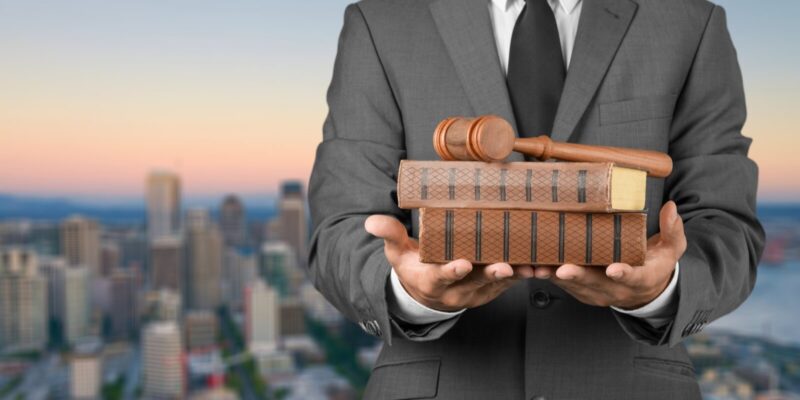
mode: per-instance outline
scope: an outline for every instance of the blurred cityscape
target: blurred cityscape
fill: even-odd
[[[342,400],[359,398],[380,349],[380,342],[343,318],[308,281],[304,256],[309,234],[305,190],[301,181],[282,182],[276,204],[264,205],[273,211],[252,215],[237,195],[225,195],[214,208],[183,208],[180,176],[161,170],[147,176],[144,191],[145,210],[140,217],[113,218],[108,210],[48,219],[42,211],[27,213],[24,207],[0,206],[0,399],[319,399]],[[800,326],[794,306],[800,281],[800,207],[776,206],[758,210],[768,231],[768,244],[755,292],[744,306],[686,343],[705,397],[712,400],[800,399]]]

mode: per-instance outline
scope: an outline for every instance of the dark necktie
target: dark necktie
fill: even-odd
[[[527,137],[545,134],[550,135],[564,84],[566,72],[555,18],[547,0],[527,0],[526,5],[516,22],[511,40],[507,79],[508,88],[520,135]]]

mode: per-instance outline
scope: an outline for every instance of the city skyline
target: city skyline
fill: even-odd
[[[144,175],[162,167],[182,176],[189,203],[234,192],[245,198],[274,199],[280,181],[288,179],[307,181],[326,112],[325,100],[345,5],[350,1],[274,2],[244,1],[223,9],[211,1],[194,2],[189,6],[148,1],[131,5],[96,1],[62,2],[46,0],[31,2],[1,2],[4,11],[0,18],[0,47],[4,48],[0,85],[0,156],[5,161],[0,177],[0,193],[44,197],[63,197],[77,201],[124,203],[140,198]],[[793,128],[799,123],[797,93],[800,89],[800,52],[784,51],[794,47],[791,31],[799,30],[790,19],[800,11],[800,2],[781,0],[766,5],[738,0],[717,1],[726,8],[729,25],[744,73],[749,115],[744,134],[754,139],[750,155],[760,166],[760,200],[771,202],[800,199],[800,182],[784,179],[785,172],[800,168],[800,158],[794,157]]]

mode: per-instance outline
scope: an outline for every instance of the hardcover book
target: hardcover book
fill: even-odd
[[[535,162],[490,163],[461,161],[423,161],[403,160],[399,168],[397,190],[399,206],[404,209],[421,208],[460,208],[509,209],[596,212],[642,211],[645,205],[646,172],[617,166],[613,163]]]
[[[420,210],[420,227],[419,244],[421,262],[444,263],[457,259],[465,259],[478,264],[502,262],[519,265],[559,265],[567,263],[604,266],[616,262],[623,262],[634,266],[643,265],[646,251],[646,214],[633,212],[625,213],[577,213],[519,210],[452,209],[424,208]]]

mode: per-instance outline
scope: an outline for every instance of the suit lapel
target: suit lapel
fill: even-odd
[[[568,141],[600,85],[625,35],[637,9],[637,4],[630,0],[584,0],[578,30],[568,73],[551,136],[554,140]]]
[[[516,126],[503,71],[498,58],[487,0],[437,0],[431,4],[430,9],[437,28],[448,52],[475,115],[493,114],[501,116]],[[517,154],[508,159],[522,160]]]

